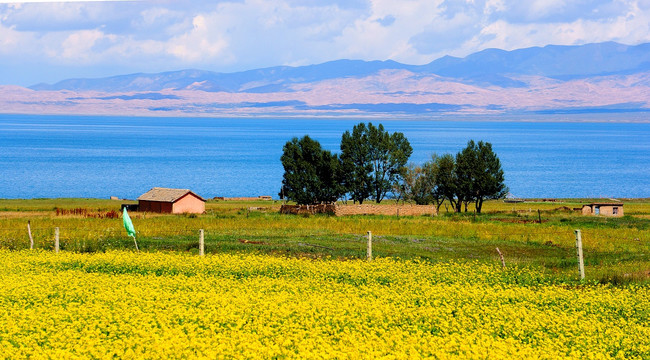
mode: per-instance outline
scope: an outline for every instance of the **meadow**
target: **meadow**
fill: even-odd
[[[577,273],[574,229],[581,229],[585,257],[586,279],[606,283],[649,282],[650,260],[650,199],[624,199],[626,217],[616,218],[583,216],[572,209],[596,199],[562,199],[557,202],[533,201],[515,204],[492,201],[484,204],[484,214],[477,215],[472,212],[457,214],[445,212],[445,206],[437,217],[356,216],[340,217],[321,215],[304,217],[278,214],[280,203],[264,201],[250,202],[211,201],[206,204],[206,215],[165,215],[135,212],[131,214],[138,236],[138,245],[145,251],[167,250],[198,253],[198,231],[204,228],[207,253],[240,252],[314,258],[363,259],[366,255],[366,233],[371,230],[373,237],[373,252],[375,256],[432,261],[478,261],[482,263],[499,263],[497,248],[503,253],[507,266],[531,266],[558,277],[574,279]],[[133,250],[133,240],[126,235],[120,219],[105,216],[119,211],[122,201],[91,199],[35,199],[31,200],[0,200],[0,248],[15,249],[29,248],[26,221],[30,222],[36,249],[54,249],[54,227],[60,227],[61,246],[64,251],[93,252],[115,249]],[[64,214],[75,209],[84,209],[86,215]]]
[[[487,203],[484,214],[444,212],[435,217],[359,216],[341,217],[280,215],[277,202],[208,202],[205,215],[167,215],[131,212],[141,251],[136,253],[132,239],[127,237],[118,214],[121,201],[89,199],[0,200],[0,358],[65,359],[242,358],[309,359],[410,358],[467,359],[505,358],[526,359],[646,359],[650,357],[650,200],[625,200],[625,218],[587,217],[570,210],[591,199],[565,199],[559,202]],[[574,230],[582,230],[587,279],[578,278]],[[206,256],[198,256],[198,229],[205,229]],[[367,230],[373,233],[373,261],[366,261]],[[62,252],[53,252],[55,227],[59,228]],[[36,246],[29,250],[28,223]],[[502,250],[506,264],[503,269],[495,248]]]

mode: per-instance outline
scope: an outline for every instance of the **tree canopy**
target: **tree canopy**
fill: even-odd
[[[339,159],[337,155],[322,149],[320,143],[306,135],[300,139],[295,137],[284,145],[281,161],[285,171],[283,177],[281,194],[300,204],[333,203],[343,195],[343,188],[340,183]]]
[[[391,134],[386,131],[381,123],[376,127],[371,123],[360,123],[354,127],[352,133],[346,131],[343,135],[341,143],[341,157],[343,165],[346,191],[351,195],[352,200],[362,202],[368,198],[373,198],[377,203],[381,202],[392,189],[394,185],[404,173],[405,167],[412,152],[412,147],[402,132],[396,132]]]
[[[463,205],[466,212],[469,203],[473,201],[477,213],[481,213],[483,202],[487,199],[496,199],[503,198],[508,190],[504,182],[504,173],[499,159],[492,149],[492,145],[488,142],[479,141],[478,144],[471,139],[465,148],[456,154],[454,163],[452,163],[453,158],[447,158],[444,162],[444,178],[439,183],[444,187],[443,192],[454,208],[456,212],[461,212]],[[448,170],[453,167],[453,172]]]
[[[352,133],[346,131],[342,136],[340,147],[341,151],[340,157],[341,161],[342,184],[349,194],[351,199],[356,202],[362,203],[372,195],[372,173],[373,169],[370,154],[370,146],[368,138],[368,130],[364,122],[353,127]]]
[[[467,146],[454,156],[450,154],[439,156],[435,155],[421,166],[410,164],[405,169],[402,180],[395,190],[405,201],[413,201],[417,204],[435,204],[438,210],[446,199],[454,210],[459,213],[464,207],[467,212],[469,202],[474,203],[477,213],[481,212],[484,200],[503,198],[507,192],[507,188],[504,183],[504,173],[497,155],[493,152],[491,144],[483,141],[476,142],[470,140]]]
[[[413,201],[417,204],[435,204],[438,209],[446,199],[456,212],[467,211],[469,203],[474,203],[477,213],[481,212],[484,200],[503,198],[508,190],[504,183],[504,173],[499,159],[488,142],[470,140],[464,148],[456,154],[433,155],[430,160],[419,166],[415,164],[406,165],[413,149],[402,132],[388,133],[381,124],[376,127],[371,123],[360,123],[342,135],[339,156],[321,148],[320,143],[306,135],[300,139],[295,137],[284,145],[281,161],[285,171],[283,177],[281,195],[301,204],[333,203],[347,193],[353,201],[361,203],[367,199],[374,199],[378,204],[392,191],[406,201]]]

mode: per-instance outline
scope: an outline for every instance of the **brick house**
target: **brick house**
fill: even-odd
[[[171,213],[175,214],[186,213],[193,213],[200,214],[205,212],[205,199],[187,189],[175,189],[155,187],[138,197],[138,210],[144,212]]]
[[[623,207],[623,203],[594,203],[590,204],[582,205],[582,215],[595,215],[612,216],[619,217],[624,215]]]

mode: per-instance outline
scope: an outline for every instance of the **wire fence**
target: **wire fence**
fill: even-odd
[[[372,240],[374,256],[441,258],[456,258],[460,257],[475,258],[499,256],[494,250],[497,246],[509,257],[520,256],[531,249],[520,249],[519,242],[529,243],[533,250],[544,248],[559,255],[564,254],[570,258],[574,252],[574,235],[572,231],[541,231],[520,233],[479,231],[461,234],[447,234],[443,236],[417,235],[375,235]],[[248,251],[319,257],[328,256],[347,258],[366,258],[368,253],[368,234],[335,233],[326,231],[308,232],[304,230],[289,234],[260,234],[257,230],[212,228],[203,227],[204,253],[236,251]],[[134,249],[133,239],[127,236],[123,227],[119,226],[100,228],[93,226],[26,227],[22,226],[0,228],[0,247],[11,249],[37,249],[56,250],[58,228],[58,248],[63,251],[85,252],[106,251],[112,249]],[[140,250],[172,250],[200,253],[200,228],[166,228],[141,231],[136,237]]]

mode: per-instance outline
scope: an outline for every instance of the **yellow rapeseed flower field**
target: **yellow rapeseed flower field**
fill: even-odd
[[[221,254],[202,257],[176,253],[139,253],[112,251],[88,254],[0,250],[0,359],[99,359],[220,358],[383,359],[446,358],[463,359],[572,359],[650,359],[650,287],[632,284],[622,287],[560,282],[533,269],[517,268],[508,269],[477,263],[439,263],[381,258],[371,262],[288,258],[250,254]]]

